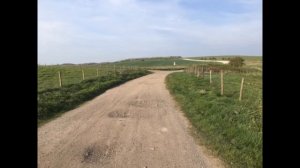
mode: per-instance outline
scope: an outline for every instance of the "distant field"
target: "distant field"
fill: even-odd
[[[245,67],[253,68],[257,69],[262,70],[262,56],[238,56],[241,57],[245,60],[244,64],[245,62]],[[204,59],[209,60],[213,58],[215,58],[217,60],[224,60],[222,59],[227,60],[228,58],[237,57],[235,56],[205,56],[203,57],[188,57],[186,58],[195,59]]]
[[[84,72],[85,79],[91,79],[97,77],[97,68],[99,76],[108,74],[112,73],[116,70],[117,72],[121,72],[127,69],[140,68],[145,69],[168,70],[172,70],[183,69],[187,66],[192,65],[206,64],[207,63],[188,61],[183,60],[180,58],[171,58],[167,57],[165,58],[142,58],[126,60],[115,62],[99,64],[96,63],[88,65],[89,64],[79,65],[74,64],[72,65],[61,65],[41,66],[43,65],[38,66],[38,91],[40,91],[51,88],[59,88],[59,81],[58,72],[61,71],[62,83],[64,86],[72,84],[80,83],[82,80],[82,68]],[[174,61],[176,65],[174,67]]]
[[[81,69],[83,69],[85,74],[85,79],[91,79],[97,77],[97,68],[99,69],[98,74],[101,75],[113,72],[115,66],[116,71],[123,71],[124,69],[133,68],[158,69],[156,70],[179,70],[191,65],[205,65],[209,63],[205,62],[199,62],[183,60],[180,58],[161,57],[157,58],[141,58],[129,59],[110,63],[100,64],[95,63],[90,65],[64,65],[42,66],[38,66],[38,91],[50,88],[55,88],[59,87],[58,76],[58,71],[60,71],[62,76],[63,81],[63,85],[66,85],[78,83],[82,81],[82,73]],[[245,67],[259,69],[257,70],[262,70],[262,57],[256,56],[242,56],[245,60]],[[206,58],[208,59],[213,57],[218,60],[222,60],[222,58],[229,58],[233,56],[208,56],[206,57],[186,57],[193,59],[201,59]],[[176,64],[174,67],[174,61]],[[222,64],[220,63],[214,63],[217,64]]]
[[[262,61],[262,56],[200,56],[202,57],[198,56],[200,57],[187,57],[185,58],[197,59],[201,59],[205,58],[208,59],[215,58],[217,60],[222,60],[224,58],[241,57],[245,59],[245,60],[249,60]]]
[[[156,69],[182,69],[188,66],[192,65],[207,64],[207,62],[199,62],[184,60],[181,59],[183,58],[198,59],[204,59],[208,60],[212,58],[214,58],[217,60],[221,60],[225,59],[226,60],[236,56],[209,56],[205,57],[192,57],[172,58],[167,57],[163,58],[149,58],[141,59],[143,58],[138,59],[126,60],[121,61],[112,63],[109,65],[124,66],[136,66],[145,68]],[[239,56],[245,59],[245,67],[255,68],[261,70],[262,68],[262,57],[260,56]],[[173,66],[174,61],[176,64],[176,66]],[[217,64],[221,64],[219,63],[214,63]]]
[[[150,58],[146,59],[130,60],[126,60],[118,62],[112,63],[118,66],[130,66],[147,67],[152,67],[150,68],[159,67],[166,67],[164,66],[173,67],[183,67],[188,66],[194,64],[204,64],[206,63],[199,62],[195,62],[183,60],[180,58]],[[176,66],[173,66],[174,61],[176,64]]]

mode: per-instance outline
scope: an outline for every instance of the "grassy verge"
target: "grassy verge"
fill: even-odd
[[[241,74],[232,72],[224,74],[224,95],[220,96],[220,78],[218,74],[212,75],[213,85],[209,85],[209,76],[201,80],[194,75],[182,72],[177,72],[169,75],[166,80],[167,86],[171,93],[175,98],[198,133],[204,139],[203,143],[211,149],[218,155],[224,159],[232,167],[245,167],[258,168],[262,167],[262,82],[262,78],[261,73],[255,73]],[[241,77],[245,77],[244,93],[242,102],[238,101]]]
[[[123,83],[129,80],[137,78],[150,73],[150,72],[141,70],[135,71],[131,70],[121,74],[119,73],[115,75],[109,74],[98,77],[93,79],[85,80],[81,82],[76,84],[72,84],[59,88],[49,89],[38,92],[38,127],[50,120],[60,115],[64,112],[72,109],[76,107],[82,103],[93,98],[94,97],[115,86]]]

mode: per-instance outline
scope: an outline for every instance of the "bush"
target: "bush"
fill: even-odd
[[[233,57],[235,58],[231,58],[229,64],[230,65],[234,67],[240,67],[244,65],[244,59],[240,57]]]

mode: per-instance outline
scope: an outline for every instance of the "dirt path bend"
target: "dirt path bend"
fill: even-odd
[[[205,60],[191,59],[187,59],[183,58],[183,60],[191,61],[202,62],[217,62],[225,64],[229,64],[230,61],[226,60],[227,61],[221,60]]]
[[[189,133],[189,125],[187,120],[179,109],[166,88],[164,81],[166,76],[172,72],[164,71],[156,71],[155,73],[130,81],[120,86],[109,90],[103,94],[77,108],[66,113],[62,116],[46,124],[38,129],[38,167],[43,168],[131,168],[190,168],[223,167],[219,160],[206,154],[201,146],[197,145],[193,138]]]

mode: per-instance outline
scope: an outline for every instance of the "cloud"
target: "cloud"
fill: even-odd
[[[38,12],[38,55],[39,63],[53,64],[67,62],[81,63],[86,62],[92,62],[113,61],[131,57],[179,55],[187,56],[192,55],[207,55],[242,54],[261,55],[262,49],[262,19],[260,6],[260,1],[252,0],[224,0],[224,7],[212,8],[212,3],[218,2],[214,0],[201,0],[197,1],[193,0],[188,4],[183,5],[184,1],[178,0],[103,0],[39,0]]]

